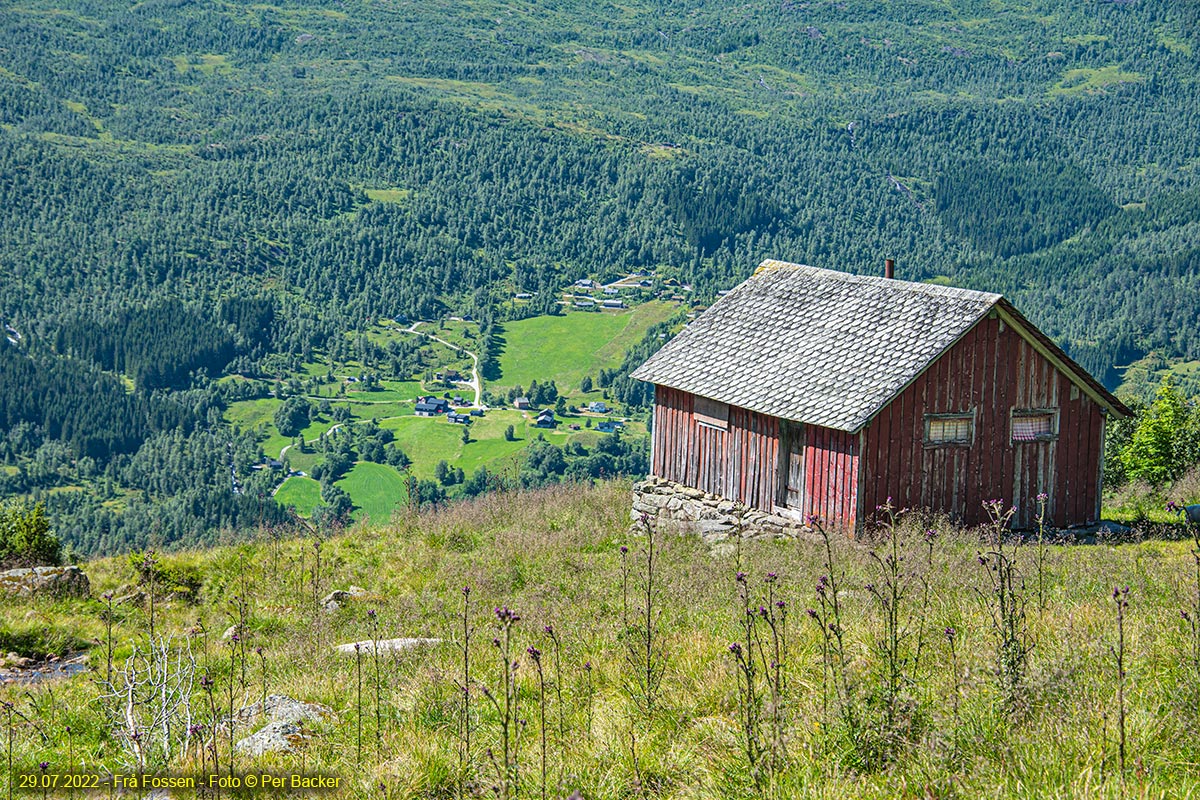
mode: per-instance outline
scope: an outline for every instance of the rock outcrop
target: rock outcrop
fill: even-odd
[[[60,597],[86,597],[90,595],[90,583],[86,575],[76,566],[53,567],[43,566],[38,567],[15,569],[0,572],[0,593],[23,597],[42,595]]]

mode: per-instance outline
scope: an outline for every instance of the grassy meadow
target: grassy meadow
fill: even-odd
[[[1162,541],[1070,546],[1004,545],[1002,560],[984,532],[955,530],[937,522],[903,521],[893,539],[747,542],[711,550],[697,539],[662,532],[651,538],[628,531],[629,484],[617,482],[488,496],[432,513],[355,526],[321,542],[302,537],[160,556],[158,568],[174,581],[193,573],[200,586],[196,600],[170,599],[165,577],[155,602],[107,604],[103,596],[130,594],[138,577],[127,558],[86,563],[94,597],[84,600],[0,601],[4,647],[30,655],[90,648],[89,673],[51,683],[0,687],[14,713],[0,717],[16,771],[129,771],[133,756],[120,689],[120,665],[153,634],[196,660],[189,703],[197,728],[190,739],[179,718],[168,721],[172,770],[219,763],[222,769],[323,771],[343,776],[345,797],[446,798],[463,796],[620,798],[1195,797],[1200,790],[1200,675],[1195,636],[1180,610],[1195,618],[1196,578],[1190,542]],[[268,692],[329,705],[335,716],[303,726],[311,737],[296,755],[230,756],[228,729],[213,723]],[[331,650],[338,643],[403,636],[440,638],[441,644],[359,661]],[[154,702],[136,690],[132,713],[152,767],[161,768],[160,729],[143,728]],[[318,609],[315,598],[354,583],[367,593],[332,613]],[[1006,618],[995,606],[1000,594],[1011,600],[1014,649],[998,660]],[[220,631],[241,619],[240,642],[221,642]],[[117,668],[108,688],[109,643]]]
[[[587,374],[594,379],[599,369],[617,367],[626,351],[640,340],[651,325],[665,320],[678,310],[678,305],[653,300],[626,311],[578,312],[572,311],[562,315],[534,317],[504,324],[501,336],[503,347],[499,359],[500,376],[491,386],[493,391],[519,385],[527,388],[533,379],[542,383],[553,379],[561,393],[578,392],[580,380]]]

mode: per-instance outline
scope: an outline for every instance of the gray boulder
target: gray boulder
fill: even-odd
[[[327,611],[335,611],[348,601],[366,594],[365,589],[357,586],[351,585],[347,590],[333,590],[321,600],[321,606]]]
[[[16,569],[0,572],[0,593],[22,597],[31,597],[37,595],[45,595],[59,597],[86,597],[90,595],[90,583],[86,575],[76,565],[61,567],[51,567],[47,566]]]
[[[235,748],[238,753],[251,756],[260,756],[267,753],[286,752],[293,752],[311,737],[301,731],[298,725],[288,722],[272,722],[250,736],[237,741]]]
[[[284,695],[267,695],[264,701],[260,701],[240,709],[235,716],[239,724],[251,723],[263,716],[270,722],[282,722],[296,724],[307,721],[318,721],[332,715],[332,710],[323,704],[306,703]]]

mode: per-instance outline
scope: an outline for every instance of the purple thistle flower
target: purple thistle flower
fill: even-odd
[[[39,767],[42,772],[44,772],[49,768],[50,764],[46,761],[39,762]]]
[[[927,543],[932,543],[936,539],[938,534],[936,530],[931,528],[926,530],[924,534],[924,538]]]
[[[736,656],[740,656],[742,652],[742,649],[739,642],[732,642],[728,648],[729,652]]]
[[[740,571],[736,573],[736,581],[739,583],[746,583],[746,574]]]
[[[241,638],[238,633],[234,632],[231,636],[230,640],[231,644],[235,644],[241,641]]]
[[[593,669],[592,662],[589,660],[584,663],[583,667],[586,671],[590,672]]]
[[[255,652],[257,655],[262,656],[264,651],[263,652],[263,647],[260,646],[256,647]]]
[[[532,646],[527,647],[526,653],[537,663],[540,663],[542,653],[539,649],[531,645]]]
[[[774,583],[778,579],[777,573],[773,572],[767,572],[765,578],[765,582],[770,583]]]
[[[816,527],[819,523],[819,519],[817,515],[813,514],[809,514],[804,517],[805,526],[810,527]]]
[[[806,612],[809,617],[815,620],[819,616],[816,610],[811,608],[807,608]]]
[[[368,609],[367,613],[367,617],[372,621],[376,620],[377,614],[376,609]]]
[[[1040,502],[1044,502],[1048,500],[1048,493],[1042,492],[1036,496],[1036,500]]]
[[[955,627],[947,626],[944,631],[944,634],[948,640],[952,642],[955,638],[957,633]]]
[[[777,600],[775,604],[777,608],[781,610],[785,609],[786,605],[785,601],[781,600]]]
[[[624,545],[621,545],[619,549],[621,555],[627,555],[629,551],[628,547]]]
[[[544,626],[544,631],[548,636],[554,637],[555,633],[552,625],[548,624]]]
[[[1180,512],[1180,506],[1173,501],[1168,501],[1166,505],[1166,512],[1173,514]]]
[[[465,596],[469,596],[471,591],[471,587],[469,585],[465,585],[462,590],[462,594]]]

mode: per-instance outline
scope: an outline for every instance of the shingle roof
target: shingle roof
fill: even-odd
[[[955,341],[973,327],[1002,298],[998,294],[850,274],[770,260],[764,261],[752,277],[721,298],[634,372],[633,377],[784,419],[852,432],[857,431]]]

